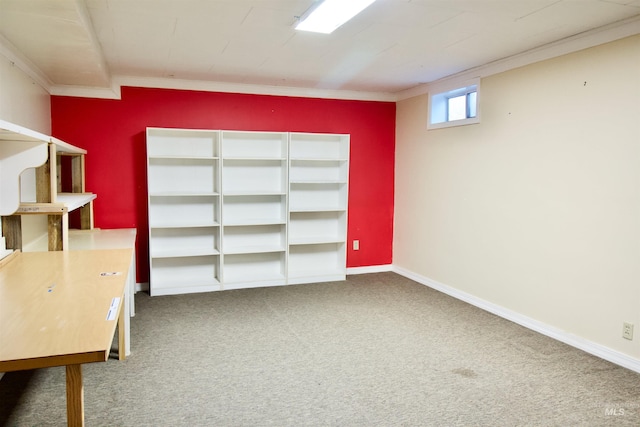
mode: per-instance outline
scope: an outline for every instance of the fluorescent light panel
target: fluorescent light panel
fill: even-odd
[[[295,28],[298,30],[329,34],[373,3],[376,0],[324,0],[321,4],[314,9],[305,18],[304,16]]]

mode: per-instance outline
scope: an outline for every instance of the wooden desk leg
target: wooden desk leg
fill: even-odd
[[[63,218],[62,220],[63,215],[48,215],[48,251],[59,251],[63,250]]]
[[[84,426],[84,396],[81,364],[74,365],[66,365],[66,380],[67,402],[67,419],[69,427],[80,427]]]
[[[125,336],[126,332],[125,323],[125,311],[124,306],[125,302],[125,298],[122,298],[121,303],[119,308],[118,325],[118,360],[125,360],[126,356],[126,351]]]

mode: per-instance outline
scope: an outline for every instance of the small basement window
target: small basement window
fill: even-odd
[[[429,112],[428,129],[436,129],[446,127],[458,126],[479,123],[478,108],[478,101],[479,79],[463,87],[457,87],[429,95]]]

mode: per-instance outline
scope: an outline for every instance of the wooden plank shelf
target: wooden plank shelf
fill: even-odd
[[[13,214],[15,215],[40,214],[45,214],[62,215],[68,213],[69,209],[64,203],[30,203],[26,202],[24,203],[20,203],[18,210]]]
[[[97,195],[92,193],[61,193],[57,195],[57,204],[63,204],[70,212],[83,207],[90,203],[97,198]]]

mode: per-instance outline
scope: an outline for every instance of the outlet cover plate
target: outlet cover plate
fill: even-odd
[[[626,339],[631,340],[633,339],[633,329],[634,325],[630,323],[624,322],[623,325],[623,332],[622,336]]]

